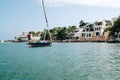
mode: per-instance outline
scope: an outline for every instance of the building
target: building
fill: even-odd
[[[27,37],[28,33],[29,32],[24,32],[16,39],[19,41],[24,42],[28,41],[28,35]]]
[[[91,29],[90,24],[87,24],[82,28],[81,32],[80,37],[91,38],[92,38],[93,34],[93,30],[92,32]]]
[[[92,32],[91,29],[90,24],[87,24],[83,26],[75,30],[74,29],[74,33],[73,37],[80,40],[82,38],[92,38],[93,34],[93,30]]]
[[[78,26],[80,27],[73,32],[74,35],[72,36],[76,39],[83,41],[105,41],[106,36],[105,33],[105,29],[113,25],[113,21],[107,20],[103,20],[105,21],[98,21],[100,22],[97,21],[93,23],[93,26],[90,26],[92,25],[88,23],[83,26]]]
[[[104,33],[105,29],[111,26],[112,26],[112,21],[108,20],[103,20],[105,21],[97,22],[97,20],[94,24],[94,36],[104,36]]]

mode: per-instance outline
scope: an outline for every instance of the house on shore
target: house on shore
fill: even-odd
[[[105,21],[97,22],[97,20],[94,24],[94,34],[95,32],[94,36],[104,36],[105,30],[107,28],[111,26],[112,26],[112,22],[109,20],[103,20]]]
[[[82,41],[92,38],[93,35],[93,31],[91,31],[91,27],[89,23],[88,23],[83,26],[81,26],[77,29],[73,31],[74,35],[73,36],[74,39],[77,39]]]
[[[106,40],[106,36],[105,29],[113,25],[112,21],[108,20],[103,20],[105,21],[98,21],[100,22],[97,21],[93,23],[93,25],[92,27],[90,23],[89,25],[89,23],[83,26],[81,26],[77,29],[74,31],[74,36],[73,34],[74,39],[75,39],[82,41],[101,41],[102,42]]]
[[[21,42],[26,42],[30,40],[37,41],[41,40],[40,39],[40,34],[34,35],[28,33],[30,32],[23,32],[17,39],[16,37],[16,41]]]
[[[28,33],[29,32],[23,32],[17,39],[16,37],[17,41],[23,42],[27,42],[28,40],[28,35],[27,37]]]

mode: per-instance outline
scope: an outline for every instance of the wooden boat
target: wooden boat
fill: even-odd
[[[44,5],[44,1],[42,0],[42,4],[45,18],[46,24],[45,32],[44,39],[43,41],[39,40],[41,41],[30,41],[29,40],[28,45],[30,45],[30,47],[40,47],[51,46],[52,45],[52,41],[50,32],[49,31],[48,22],[46,14]],[[46,32],[48,31],[50,38],[49,42],[48,40],[47,42],[45,38],[46,36]],[[30,38],[29,37],[29,39],[30,39]]]

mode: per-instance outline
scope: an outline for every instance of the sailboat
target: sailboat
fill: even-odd
[[[52,41],[51,34],[49,31],[49,29],[47,17],[44,4],[44,0],[42,0],[43,11],[44,13],[46,24],[45,32],[44,36],[44,40],[36,41],[38,42],[30,41],[29,40],[28,45],[30,45],[30,47],[40,47],[51,46],[52,45]],[[46,32],[48,31],[50,39],[49,41],[46,41]]]

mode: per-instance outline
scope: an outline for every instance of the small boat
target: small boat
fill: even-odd
[[[43,47],[48,46],[52,46],[52,43],[51,42],[41,41],[39,42],[29,42],[27,43],[31,46],[29,47]]]
[[[46,24],[45,33],[43,42],[42,40],[38,41],[30,41],[29,40],[28,45],[30,45],[30,47],[40,47],[51,46],[52,44],[51,33],[49,31],[48,22],[46,14],[44,5],[44,1],[42,0],[42,4],[45,18]],[[50,39],[49,41],[46,41],[45,36],[46,38],[46,32],[48,31]],[[30,35],[28,35],[28,39],[30,40]]]

